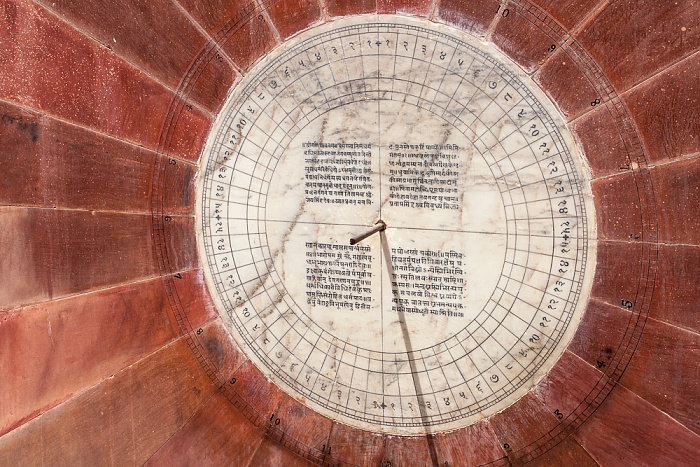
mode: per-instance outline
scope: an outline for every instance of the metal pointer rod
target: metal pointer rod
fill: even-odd
[[[378,232],[386,230],[387,225],[380,219],[373,227],[366,231],[351,238],[350,241],[350,245],[354,245],[358,243],[364,239]]]

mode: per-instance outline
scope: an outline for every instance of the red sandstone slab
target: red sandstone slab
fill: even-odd
[[[588,453],[573,437],[568,437],[548,451],[536,458],[531,462],[526,465],[536,467],[566,466],[587,467],[596,467],[600,465]]]
[[[696,157],[688,160],[679,161],[654,168],[651,172],[656,198],[656,204],[658,216],[658,230],[660,242],[699,245],[700,241],[700,231],[697,227],[700,223],[700,212],[698,208],[700,201],[700,158]]]
[[[557,417],[561,416],[564,423],[572,423],[574,417],[570,417],[573,412],[579,413],[585,409],[588,404],[586,400],[593,401],[608,379],[600,371],[577,356],[567,351],[538,385],[534,388],[533,393],[542,403],[550,413],[554,413]]]
[[[445,22],[458,28],[476,35],[484,35],[497,14],[502,15],[504,10],[496,2],[489,0],[441,0],[438,5],[436,20]]]
[[[252,460],[247,465],[252,467],[261,466],[274,466],[297,467],[304,467],[313,465],[317,465],[300,457],[288,450],[283,446],[266,437],[259,446]]]
[[[636,122],[643,141],[648,151],[647,158],[651,161],[662,161],[700,152],[700,97],[700,74],[696,72],[700,67],[700,54],[696,54],[655,77],[635,88],[624,96],[624,100]]]
[[[181,339],[55,408],[23,426],[0,438],[0,465],[28,465],[44,463],[48,465],[97,465],[126,462],[141,465],[181,427],[213,393],[215,389],[188,348],[185,341]]]
[[[611,80],[618,91],[623,91],[696,50],[700,45],[700,28],[695,26],[700,22],[700,10],[694,0],[680,0],[672,2],[661,2],[654,0],[618,0],[607,4],[605,8],[588,21],[584,28],[577,34],[577,38],[601,66],[604,72]]]
[[[629,171],[628,152],[610,108],[606,105],[603,105],[577,119],[572,126],[573,133],[579,144],[591,170],[593,178]],[[553,98],[557,92],[555,84],[551,84],[547,91]],[[565,97],[563,106],[571,105]],[[544,74],[549,64],[546,64],[542,71]],[[541,79],[547,79],[544,75]]]
[[[43,205],[45,197],[41,189],[43,167],[42,138],[46,123],[39,115],[33,112],[29,112],[19,107],[0,102],[0,140],[3,144],[2,163],[2,177],[0,177],[0,204],[11,205]]]
[[[700,334],[700,314],[697,307],[700,302],[700,287],[696,287],[697,279],[700,275],[700,247],[683,245],[659,245],[658,258],[658,267],[650,315],[654,319],[666,322],[674,326],[678,326],[692,331]]]
[[[557,48],[556,40],[550,37],[528,19],[514,11],[505,17],[500,16],[492,33],[490,39],[498,48],[512,59],[528,73],[535,71]],[[495,1],[491,5],[498,5]]]
[[[327,456],[331,459],[334,455],[333,446],[328,442],[333,422],[329,419],[315,412],[291,397],[287,397],[282,403],[275,415],[280,419],[280,427],[285,433],[282,443],[308,452],[311,458],[322,459]]]
[[[438,458],[436,444],[433,438],[424,436],[416,437],[409,437],[387,436],[384,449],[383,461],[391,463],[386,465],[396,466],[411,465],[427,466],[436,465],[444,465],[444,460]]]
[[[526,452],[532,449],[531,445],[556,427],[559,422],[556,416],[545,407],[537,397],[529,393],[508,408],[490,418],[490,424],[500,442],[503,446],[508,445],[506,451],[509,455],[513,453],[518,456],[523,455],[519,450],[527,448]]]
[[[200,345],[199,349],[206,362],[215,372],[216,376],[221,384],[230,384],[231,378],[235,371],[248,359],[232,338],[222,321],[219,319],[208,323],[202,327],[202,332],[197,334],[198,330],[194,330],[192,337]]]
[[[230,386],[235,392],[235,398],[243,402],[249,406],[250,411],[245,414],[257,423],[266,424],[274,423],[274,420],[279,418],[278,413],[280,405],[287,396],[284,392],[266,378],[255,366],[251,361],[245,361],[232,376],[236,379],[236,383]],[[283,422],[280,418],[280,424]]]
[[[275,38],[264,16],[260,15],[253,17],[241,25],[222,46],[225,51],[240,68],[247,69],[261,56],[275,45]]]
[[[0,231],[0,245],[5,253],[0,258],[0,302],[5,309],[20,305],[142,279],[156,274],[151,247],[151,216],[126,214],[15,208],[0,208],[0,218],[4,226]]]
[[[230,465],[248,465],[264,436],[264,432],[252,425],[221,393],[217,393],[148,461],[147,465],[154,466],[197,465],[201,466]]]
[[[215,324],[211,321],[217,317],[218,313],[205,287],[203,273],[201,269],[182,271],[172,278],[173,287],[172,291],[176,301],[180,304],[180,317],[184,319],[184,327],[178,323],[173,309],[168,301],[167,307],[172,326],[178,336],[190,331],[205,323],[209,323],[205,328],[205,332]],[[166,299],[168,297],[168,289],[163,277],[159,278]]]
[[[429,15],[432,2],[423,0],[378,0],[377,5],[378,13],[383,14],[406,13],[421,16],[427,16]]]
[[[117,137],[138,143],[153,149],[158,148],[170,104],[174,96],[170,91],[41,8],[30,3],[8,0],[0,29],[0,49],[4,50],[3,72],[0,76],[0,97],[10,100]],[[178,125],[168,124],[174,131],[170,138],[173,142],[165,148],[173,153],[196,161],[210,123],[208,117],[195,107],[182,116]]]
[[[648,319],[641,339],[634,355],[621,380],[623,385],[659,409],[677,420],[691,430],[700,435],[700,420],[697,415],[700,405],[700,336],[673,326]]]
[[[640,282],[640,277],[642,273],[642,242],[602,242],[598,243],[596,263],[596,269],[591,296],[613,305],[621,305],[622,301],[628,301],[635,302]]]
[[[220,34],[224,34],[231,27],[241,21],[255,16],[256,10],[252,2],[248,0],[179,0],[179,5],[207,32],[210,37],[218,38]]]
[[[275,38],[265,18],[257,8],[253,8],[250,2],[242,0],[231,1],[215,0],[198,1],[187,0],[180,3],[193,18],[207,33],[209,37],[218,42],[239,67],[245,69],[275,44]],[[226,88],[220,96],[221,100],[226,94]],[[230,87],[233,81],[229,81],[226,86]]]
[[[362,14],[375,12],[377,7],[377,0],[325,0],[327,11],[330,16],[344,16],[356,14]]]
[[[172,214],[193,214],[195,205],[195,182],[197,174],[197,166],[171,158],[163,156],[158,156],[163,158],[162,167],[165,167],[163,177],[162,194],[163,204],[162,211]]]
[[[12,148],[3,158],[4,175],[0,181],[0,202],[8,204],[95,210],[145,212],[150,210],[147,197],[152,177],[155,154],[144,149],[77,126],[72,125],[6,104],[0,104],[0,137],[7,146]],[[182,202],[171,201],[172,206],[181,208]]]
[[[119,8],[114,8],[114,3],[107,0],[74,0],[69,2],[64,0],[57,2],[39,1],[43,6],[88,34],[126,60],[173,89],[177,89],[181,80],[207,40],[175,4],[166,0],[152,0],[148,2],[127,1],[119,3]],[[235,75],[233,69],[224,62],[213,62],[207,69],[208,73],[200,78],[193,98],[211,110],[217,109]]]
[[[591,186],[595,203],[597,223],[597,235],[600,240],[629,240],[633,234],[642,234],[642,213],[639,199],[641,186],[638,190],[637,181],[632,173],[628,172],[618,176],[592,181]]]
[[[632,325],[631,319],[632,315],[628,310],[619,306],[609,305],[596,300],[591,300],[576,333],[567,349],[593,367],[599,368],[606,373],[611,371],[611,362],[619,348],[628,326]]]
[[[380,435],[366,431],[353,428],[347,425],[338,423],[334,423],[330,434],[329,443],[332,449],[331,455],[333,460],[341,460],[348,465],[380,465],[382,458],[384,447],[384,438]]]
[[[179,156],[191,162],[198,161],[203,150],[212,121],[207,118],[197,109],[178,100],[177,105],[173,104],[177,110],[166,115],[161,126],[160,140],[161,144],[157,147],[160,153],[170,156]]]
[[[692,465],[700,456],[700,438],[664,413],[622,386],[617,386],[597,412],[573,434],[575,438],[600,465],[650,465],[669,466]]]
[[[195,268],[199,266],[199,261],[197,252],[196,235],[194,226],[195,220],[191,217],[168,216],[163,224],[166,243],[167,258],[168,262],[166,271],[170,271],[174,273],[178,271]]]
[[[566,29],[570,31],[596,9],[602,2],[599,0],[536,0],[532,3],[535,3],[552,18],[561,24]]]
[[[438,459],[448,462],[449,466],[476,466],[485,464],[505,457],[505,453],[488,422],[482,421],[459,430],[437,435],[433,438],[438,455]]]
[[[568,121],[593,109],[592,103],[600,97],[591,83],[579,67],[563,49],[554,52],[551,56],[539,69],[533,78],[557,105]]]
[[[160,278],[63,300],[58,300],[5,313],[0,321],[0,361],[5,389],[0,395],[0,435],[49,409],[69,397],[96,384],[146,355],[152,353],[182,333],[174,321]],[[200,293],[181,293],[181,298],[186,304],[190,324],[197,326],[214,316],[202,312],[204,307]],[[182,283],[192,287],[196,282],[196,272],[183,273]]]
[[[275,27],[283,39],[291,36],[307,28],[320,20],[321,11],[320,6],[317,0],[281,0],[265,7]]]

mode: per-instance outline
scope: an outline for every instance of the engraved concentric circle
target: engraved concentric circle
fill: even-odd
[[[524,73],[486,44],[445,27],[414,19],[374,16],[335,21],[303,33],[267,55],[235,88],[217,119],[204,153],[197,194],[199,252],[212,293],[233,335],[249,356],[274,383],[326,416],[360,428],[396,434],[420,434],[459,428],[494,414],[518,400],[538,382],[566,348],[587,303],[595,257],[595,232],[587,174],[575,145],[555,107]],[[389,228],[355,245],[348,245],[349,238],[382,219]]]

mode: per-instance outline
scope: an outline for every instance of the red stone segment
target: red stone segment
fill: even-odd
[[[503,8],[499,8],[498,4],[492,0],[439,0],[438,5],[436,20],[445,22],[458,28],[476,35],[485,35],[491,23],[497,15],[503,14]]]
[[[283,39],[287,38],[307,28],[320,20],[321,11],[320,6],[317,0],[279,0],[265,7],[275,27]]]
[[[634,234],[642,234],[642,213],[639,199],[641,187],[637,188],[637,181],[631,171],[618,176],[592,181],[591,186],[594,198],[597,223],[597,235],[600,240],[630,240]]]
[[[672,159],[699,152],[700,148],[700,75],[697,71],[700,67],[700,53],[695,55],[635,88],[624,96],[624,100],[637,123],[637,128],[648,151],[647,155],[648,161],[659,161]]]
[[[566,29],[570,31],[590,14],[604,1],[600,0],[534,0],[533,2],[538,6],[552,18],[561,24]]]
[[[248,465],[252,467],[257,466],[273,466],[296,467],[305,467],[319,464],[305,460],[276,442],[266,437],[259,446],[253,458]]]
[[[700,287],[695,286],[700,275],[700,247],[683,245],[659,245],[658,258],[658,267],[650,315],[654,319],[666,322],[692,331],[700,334],[700,313],[696,312],[700,298]]]
[[[490,424],[502,446],[508,445],[506,452],[509,456],[514,455],[519,457],[528,452],[523,453],[518,451],[531,445],[558,425],[559,421],[554,413],[550,412],[535,396],[529,393],[508,408],[490,418]]]
[[[172,220],[163,222],[163,226],[165,235],[168,264],[165,272],[175,272],[199,267],[199,260],[197,251],[196,236],[194,225],[195,221],[193,217],[165,217],[165,220],[169,218]]]
[[[215,372],[216,376],[221,384],[230,384],[231,377],[235,372],[247,359],[247,358],[240,348],[234,341],[221,320],[215,320],[202,327],[202,332],[198,335],[196,329],[192,337],[198,345],[202,356]],[[186,311],[188,306],[183,304]]]
[[[581,427],[572,435],[600,465],[647,465],[670,466],[692,465],[694,461],[700,457],[700,438],[664,413],[622,386],[618,385],[598,411]]]
[[[632,314],[625,308],[607,304],[591,299],[576,333],[567,349],[593,367],[598,368],[607,373],[612,373],[613,358],[618,351],[625,351],[619,348],[623,340],[626,330],[634,324]]]
[[[264,16],[256,16],[246,22],[230,36],[230,39],[223,43],[222,47],[240,68],[247,69],[260,57],[272,48],[276,42],[273,34]]]
[[[378,13],[383,14],[406,13],[421,16],[428,16],[430,13],[430,8],[433,2],[424,0],[378,0],[377,3]]]
[[[513,60],[528,73],[535,71],[556,49],[556,42],[522,15],[513,12],[506,17],[500,17],[490,37],[491,41],[503,52]],[[496,1],[491,4],[497,5]],[[551,48],[554,43],[555,49]]]
[[[169,288],[165,282],[167,278],[158,278],[166,298],[168,297],[168,290],[172,290],[173,294],[180,305],[182,312],[181,316],[184,320],[184,324],[179,324],[168,300],[168,314],[172,326],[176,331],[178,336],[192,330],[205,323],[211,323],[204,327],[205,332],[219,321],[211,322],[219,315],[205,287],[203,271],[200,269],[181,272],[177,274],[182,278],[173,277],[172,283],[173,289]]]
[[[629,170],[628,151],[611,112],[607,105],[603,105],[577,119],[571,127],[573,134],[581,148],[583,155],[588,163],[594,178],[625,172]],[[557,85],[552,81],[547,91],[555,100],[560,93],[556,90]],[[549,64],[545,64],[542,70],[543,76],[537,79],[547,79],[547,71]],[[570,105],[565,96],[561,107]],[[550,75],[553,80],[554,75]]]
[[[700,407],[700,381],[698,377],[700,362],[700,336],[673,326],[653,320],[648,320],[636,351],[621,380],[623,385],[659,409],[677,420],[700,436],[700,425],[698,417],[698,407]]]
[[[59,300],[6,313],[0,322],[0,367],[4,368],[5,389],[0,395],[0,435],[49,409],[72,395],[90,387],[154,351],[181,334],[172,321],[170,309],[160,278],[63,300]],[[182,295],[188,306],[190,323],[196,326],[213,316],[200,312],[204,306],[201,294]],[[196,277],[196,272],[183,274],[182,284],[192,284]]]
[[[368,466],[381,464],[384,447],[384,439],[381,435],[362,430],[356,429],[344,424],[334,423],[330,434],[329,443],[332,449],[332,459],[341,460],[349,465]]]
[[[0,208],[0,218],[4,227],[0,231],[0,243],[2,250],[8,252],[0,261],[0,302],[5,309],[20,305],[142,279],[156,274],[151,247],[151,216],[92,212],[13,208]]]
[[[238,22],[255,16],[256,9],[253,8],[254,3],[249,0],[179,0],[178,2],[187,12],[211,37],[215,37]]]
[[[568,437],[555,446],[551,449],[546,451],[527,464],[528,467],[541,467],[564,466],[587,467],[595,467],[600,466],[573,437]]]
[[[152,149],[158,148],[167,112],[174,96],[170,91],[41,8],[30,3],[9,0],[0,19],[4,24],[0,29],[0,49],[4,51],[3,72],[0,76],[0,98],[16,102],[117,137],[138,143]],[[174,129],[173,142],[167,149],[177,155],[197,159],[210,124],[208,117],[194,107],[182,117],[179,126],[169,125]]]
[[[566,423],[575,423],[576,415],[582,413],[588,405],[587,401],[593,401],[608,380],[597,368],[587,363],[577,356],[569,352],[565,352],[546,376],[533,390],[533,394],[539,399],[549,412],[554,414]]]
[[[215,389],[183,339],[181,339],[131,366],[24,425],[0,438],[0,465],[97,465],[126,462],[141,465],[176,432],[184,425],[191,416],[211,397]]]
[[[200,26],[207,32],[208,36],[219,43],[239,67],[245,69],[272,46],[275,42],[274,36],[266,20],[259,9],[253,7],[251,2],[244,0],[225,1],[221,0],[207,0],[203,1],[185,0],[180,3]],[[220,96],[222,101],[232,82],[230,80]],[[214,62],[218,61],[215,56]]]
[[[0,200],[3,204],[113,211],[150,212],[148,197],[156,153],[91,131],[9,105],[0,103],[0,139],[11,149],[3,160],[4,175],[0,181]]]
[[[317,458],[321,459],[325,456],[334,457],[333,447],[328,441],[333,421],[324,416],[319,414],[292,398],[288,396],[282,403],[275,415],[281,419],[280,425],[285,433],[282,442],[287,445],[308,451],[311,458]]]
[[[482,421],[453,432],[437,435],[433,438],[439,461],[447,462],[451,466],[467,465],[472,466],[484,465],[501,458],[505,457],[505,453],[488,422]]]
[[[601,66],[605,75],[610,79],[618,92],[622,92],[698,49],[700,45],[700,28],[695,26],[700,23],[700,10],[694,0],[681,0],[670,2],[660,2],[656,0],[616,0],[607,4],[605,8],[589,20],[583,29],[577,34],[577,38],[593,57]]]
[[[201,113],[196,109],[179,101],[176,107],[182,110],[170,113],[164,118],[161,130],[160,140],[162,143],[159,147],[159,151],[163,154],[170,156],[179,156],[191,162],[197,162],[203,150],[212,122],[206,117],[200,118]]]
[[[602,241],[598,243],[596,263],[596,269],[591,296],[613,305],[620,305],[623,300],[635,301],[642,272],[642,242],[608,242]]]
[[[52,2],[40,0],[41,4],[69,23],[76,26],[129,62],[172,89],[177,89],[189,68],[208,40],[173,2],[166,0],[152,0],[146,3],[134,1],[120,2],[118,9],[110,0],[80,0]],[[233,69],[224,62],[214,62],[207,69],[207,73],[199,79],[195,93],[192,97],[210,110],[215,110],[223,99],[235,76]]]
[[[2,158],[2,177],[0,177],[0,204],[7,205],[29,205],[40,206],[45,205],[47,196],[43,193],[46,188],[41,186],[44,175],[45,160],[42,147],[44,128],[47,123],[36,113],[26,111],[19,107],[0,102],[0,139],[4,147]]]
[[[148,466],[203,465],[211,466],[220,465],[244,466],[249,464],[264,436],[264,432],[253,425],[230,403],[222,393],[217,393],[148,461]]]
[[[700,157],[660,166],[655,168],[651,171],[656,197],[656,204],[658,217],[659,242],[700,245],[700,231],[697,227],[700,223],[700,211],[698,207],[700,203]]]
[[[406,466],[410,465],[425,466],[444,465],[444,460],[438,458],[436,444],[433,438],[425,436],[413,437],[386,436],[383,460],[391,463],[385,465],[398,466]]]
[[[206,52],[200,49],[200,54],[194,58],[191,64],[193,72],[183,76],[179,89],[182,96],[186,98],[188,103],[196,102],[213,114],[217,114],[221,109],[230,89],[238,77],[238,71],[220,55],[208,47]],[[209,40],[208,46],[213,45],[213,41]]]
[[[558,50],[553,53],[550,59],[542,65],[534,76],[535,80],[556,104],[568,121],[592,109],[592,104],[599,96],[592,84],[581,69],[567,54],[565,50]]]
[[[377,0],[325,0],[325,2],[328,14],[332,16],[346,16],[356,14],[362,14],[375,12],[377,8]]]
[[[285,421],[278,416],[278,411],[283,399],[287,397],[285,393],[275,385],[269,381],[251,361],[247,361],[241,365],[233,375],[236,381],[235,384],[229,386],[235,394],[234,399],[247,403],[250,406],[245,410],[251,410],[245,415],[259,423],[273,424],[276,419],[280,418],[280,427],[284,429],[281,423]]]
[[[162,209],[165,213],[172,214],[186,214],[193,215],[195,207],[195,182],[197,174],[197,166],[180,161],[176,161],[171,158],[162,156],[163,160],[161,166],[164,167],[162,195],[163,203]]]

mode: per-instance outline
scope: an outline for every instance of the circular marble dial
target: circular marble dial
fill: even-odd
[[[594,262],[594,228],[588,183],[579,155],[561,117],[538,87],[513,64],[477,40],[431,23],[403,18],[375,16],[340,20],[306,32],[266,56],[235,88],[219,115],[206,147],[198,187],[199,250],[213,295],[232,334],[255,364],[276,384],[313,409],[333,419],[367,430],[396,434],[422,434],[459,428],[498,412],[525,395],[558,359],[576,328],[588,296]],[[353,245],[349,240],[380,222],[387,226]]]

